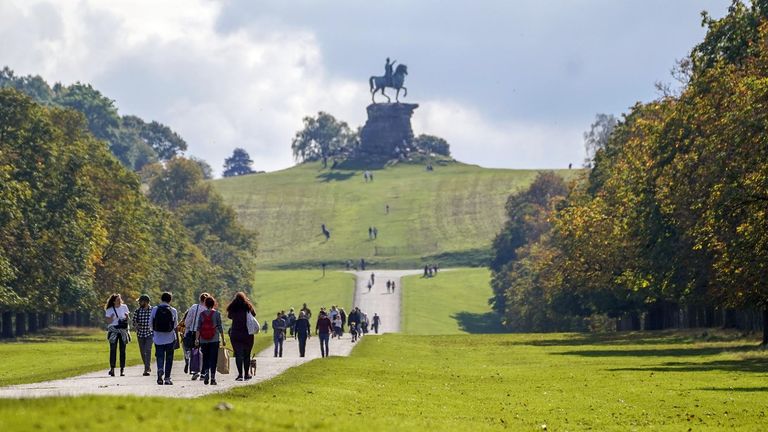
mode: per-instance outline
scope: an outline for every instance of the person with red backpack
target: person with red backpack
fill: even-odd
[[[202,372],[203,381],[205,385],[217,385],[215,377],[217,365],[219,346],[226,346],[222,324],[222,320],[220,312],[214,309],[216,302],[211,295],[205,301],[206,310],[201,312],[198,324],[196,339],[196,345],[200,347],[203,359]]]
[[[172,385],[171,376],[176,338],[177,338],[176,329],[178,322],[178,315],[176,309],[170,306],[172,298],[172,294],[168,292],[164,292],[161,296],[161,303],[157,306],[153,307],[150,316],[150,320],[153,331],[153,341],[155,346],[157,365],[157,385]]]

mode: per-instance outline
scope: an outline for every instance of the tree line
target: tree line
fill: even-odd
[[[52,103],[43,103],[6,84],[0,91],[0,281],[0,333],[5,337],[18,336],[53,323],[86,325],[110,293],[118,292],[133,300],[141,293],[148,293],[157,300],[162,291],[172,291],[182,304],[192,302],[196,293],[205,290],[225,297],[238,290],[250,291],[256,246],[253,233],[239,225],[233,212],[204,180],[203,166],[197,161],[177,156],[187,145],[168,129],[133,118],[121,117],[116,129],[99,121],[100,115],[89,115],[89,110],[117,112],[110,102],[94,109],[93,99],[85,98],[84,106],[69,107],[67,100],[92,91],[91,87],[78,84],[75,90],[54,89]],[[128,164],[115,151],[114,135],[105,137],[101,132],[119,134],[127,123],[137,135],[134,148],[152,149],[151,155],[164,163],[143,163],[141,175],[133,171],[139,158]],[[48,96],[47,88],[34,79],[32,86]]]
[[[653,102],[636,104],[620,121],[601,115],[585,137],[591,152],[583,177],[569,184],[553,173],[540,173],[529,189],[512,195],[507,202],[507,222],[493,243],[492,282],[494,296],[490,301],[509,329],[517,331],[585,330],[589,328],[630,329],[658,329],[676,327],[732,326],[750,330],[763,329],[763,344],[768,341],[768,150],[768,1],[753,1],[748,6],[736,0],[725,17],[716,20],[703,13],[706,36],[674,70],[681,83],[679,92],[662,87],[663,94]]]

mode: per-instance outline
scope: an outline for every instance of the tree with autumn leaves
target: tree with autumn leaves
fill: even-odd
[[[149,170],[154,173],[145,196],[138,175],[124,167],[111,152],[107,144],[92,135],[87,117],[75,110],[39,104],[15,89],[0,89],[0,307],[3,336],[17,336],[45,325],[52,315],[82,311],[87,314],[98,309],[110,292],[121,292],[126,299],[135,299],[140,293],[148,293],[157,299],[162,291],[172,291],[180,304],[192,302],[198,292],[205,290],[225,296],[234,291],[249,290],[255,253],[254,234],[240,226],[233,212],[203,179],[204,174],[198,162],[176,157]]]
[[[597,148],[584,176],[573,183],[558,205],[546,209],[549,229],[515,244],[506,239],[522,237],[515,233],[517,214],[532,204],[528,200],[508,210],[510,221],[495,242],[496,256],[503,260],[493,262],[495,297],[491,300],[512,330],[552,330],[584,328],[594,316],[606,316],[630,323],[620,328],[638,328],[642,317],[647,329],[732,323],[712,320],[713,313],[728,316],[729,311],[762,311],[763,343],[768,343],[768,157],[768,1],[754,1],[749,6],[737,1],[719,21],[703,15],[708,32],[703,42],[693,49],[689,61],[684,62],[686,82],[680,93],[634,106],[612,130],[606,141]]]

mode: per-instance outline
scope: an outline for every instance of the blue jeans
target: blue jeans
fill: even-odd
[[[319,337],[321,350],[321,356],[326,358],[329,354],[329,345],[330,333],[319,333]]]
[[[282,357],[283,353],[283,345],[284,337],[279,333],[275,333],[273,337],[274,345],[274,357]]]
[[[170,380],[174,354],[174,343],[159,345],[155,344],[156,357],[157,363],[157,373],[159,378],[163,378],[166,380]]]

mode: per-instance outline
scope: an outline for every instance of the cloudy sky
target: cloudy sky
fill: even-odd
[[[655,99],[654,81],[670,82],[669,69],[702,38],[701,9],[722,17],[731,0],[660,0],[478,1],[422,0],[418,1],[302,0],[255,1],[251,0],[1,0],[0,5],[0,62],[21,74],[39,74],[50,82],[88,82],[116,101],[121,113],[166,123],[188,140],[190,154],[206,159],[217,170],[236,146],[247,149],[259,170],[275,170],[293,165],[289,144],[304,116],[325,110],[356,127],[365,122],[365,107],[370,101],[366,80],[371,74],[381,75],[387,55],[409,66],[407,101],[421,104],[413,119],[415,132],[446,137],[457,160],[489,167],[550,168],[582,163],[583,153],[582,134],[599,111],[619,115],[636,102]]]

